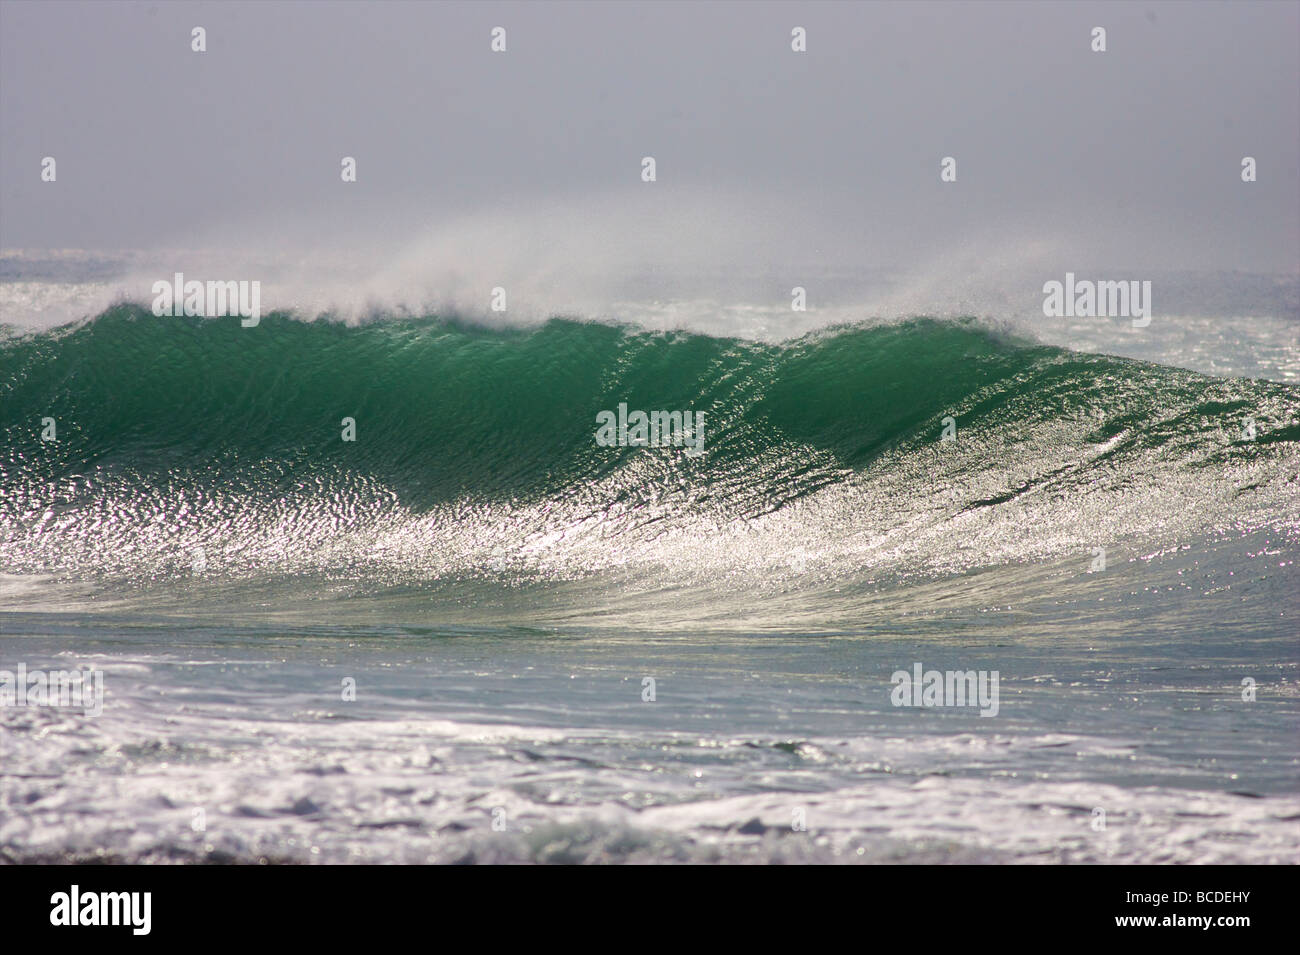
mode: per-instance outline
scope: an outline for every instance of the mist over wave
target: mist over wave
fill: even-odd
[[[886,324],[922,315],[956,320],[972,316],[1030,339],[1077,350],[1125,356],[1217,375],[1300,382],[1300,275],[1261,272],[1165,270],[1125,265],[1089,246],[1044,233],[998,234],[934,245],[901,265],[894,254],[875,257],[863,248],[848,260],[829,238],[809,239],[799,252],[772,237],[774,225],[799,219],[776,208],[744,215],[718,201],[703,204],[689,231],[646,230],[656,207],[561,206],[512,217],[468,216],[414,239],[355,237],[356,247],[301,237],[302,224],[252,231],[238,252],[215,245],[115,253],[12,249],[0,253],[0,335],[38,332],[87,321],[118,305],[151,306],[156,282],[172,283],[177,272],[189,280],[258,282],[262,312],[281,311],[302,321],[321,320],[358,324],[444,315],[492,329],[534,328],[557,316],[619,325],[779,344],[843,325]],[[1152,322],[1138,329],[1125,318],[1048,318],[1043,315],[1043,283],[1063,279],[1066,269],[1093,280],[1150,281]],[[301,250],[288,256],[273,243]]]

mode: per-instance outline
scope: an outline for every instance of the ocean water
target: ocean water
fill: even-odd
[[[0,859],[9,861],[582,862],[1294,862],[1300,855],[1300,323],[1293,281],[1232,278],[1213,302],[1189,285],[1182,315],[1157,315],[1144,334],[1112,320],[1035,321],[1023,312],[853,314],[784,337],[751,333],[773,315],[743,308],[711,327],[709,305],[630,304],[621,322],[569,316],[514,326],[445,314],[380,314],[355,322],[275,312],[248,330],[233,319],[159,318],[137,304],[102,305],[98,274],[73,280],[9,263],[1,277],[6,327],[0,347],[0,670],[94,668],[103,674],[102,714],[73,706],[0,706]],[[703,455],[678,447],[603,447],[594,438],[600,412],[628,409],[703,412]],[[895,674],[915,669],[997,674],[996,706],[897,706]],[[70,325],[31,320],[52,302],[90,310]]]

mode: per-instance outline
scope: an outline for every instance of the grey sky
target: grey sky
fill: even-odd
[[[668,250],[708,233],[693,258],[717,265],[798,261],[837,267],[906,262],[936,249],[963,246],[1014,256],[1019,243],[1046,242],[1083,260],[1130,267],[1296,271],[1300,251],[1300,4],[785,3],[210,3],[4,2],[0,17],[0,247],[104,249],[295,244],[297,254],[383,236],[397,243],[450,222],[489,217],[505,233],[563,221],[563,233],[613,234]],[[508,30],[508,53],[489,51],[489,30],[499,24]],[[1246,154],[1258,159],[1259,182],[1242,184],[1239,165]],[[359,182],[340,182],[340,158],[357,157]],[[1108,53],[1089,51],[1091,27],[1107,27]],[[658,183],[640,182],[640,159],[657,158]],[[190,52],[190,28],[206,27],[208,52]],[[958,161],[958,182],[939,182],[940,158]],[[58,183],[40,182],[40,160],[57,158]],[[808,30],[808,53],[790,51],[790,29]],[[534,242],[552,246],[544,227]]]

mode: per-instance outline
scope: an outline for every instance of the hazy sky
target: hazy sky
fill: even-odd
[[[797,261],[840,267],[905,262],[938,250],[965,246],[1009,257],[1036,243],[1115,266],[1296,271],[1300,256],[1300,3],[573,3],[91,3],[2,1],[0,15],[0,248],[269,247],[303,256],[385,238],[397,246],[437,232],[444,250],[470,222],[513,241],[515,256],[625,254],[648,248],[707,267]],[[358,183],[340,181],[341,157],[357,157]],[[957,158],[958,182],[940,183],[943,156]],[[507,53],[489,51],[493,26],[507,28]],[[656,157],[658,182],[641,182],[641,157]],[[1257,158],[1259,182],[1241,183],[1240,162]],[[1107,28],[1107,53],[1089,50],[1093,26]],[[57,159],[57,183],[40,181],[41,158]],[[193,26],[207,29],[207,53],[189,49]],[[794,26],[807,28],[807,53],[790,50]]]

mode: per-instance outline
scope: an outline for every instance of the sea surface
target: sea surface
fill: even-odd
[[[236,318],[154,317],[145,300],[101,302],[108,280],[82,259],[78,276],[11,256],[0,274],[0,671],[95,669],[103,674],[103,708],[0,705],[0,861],[232,862],[1293,863],[1300,858],[1300,320],[1295,277],[1198,276],[1142,331],[1119,319],[1049,320],[1028,310],[880,315],[839,308],[835,320],[778,335],[780,308],[732,310],[711,325],[709,304],[632,303],[615,318],[565,314],[519,326],[434,311],[341,319],[284,309],[245,329]],[[703,412],[703,450],[598,444],[598,415],[628,409]],[[898,705],[896,674],[916,669],[997,675],[997,707]],[[41,321],[54,301],[74,320]]]

